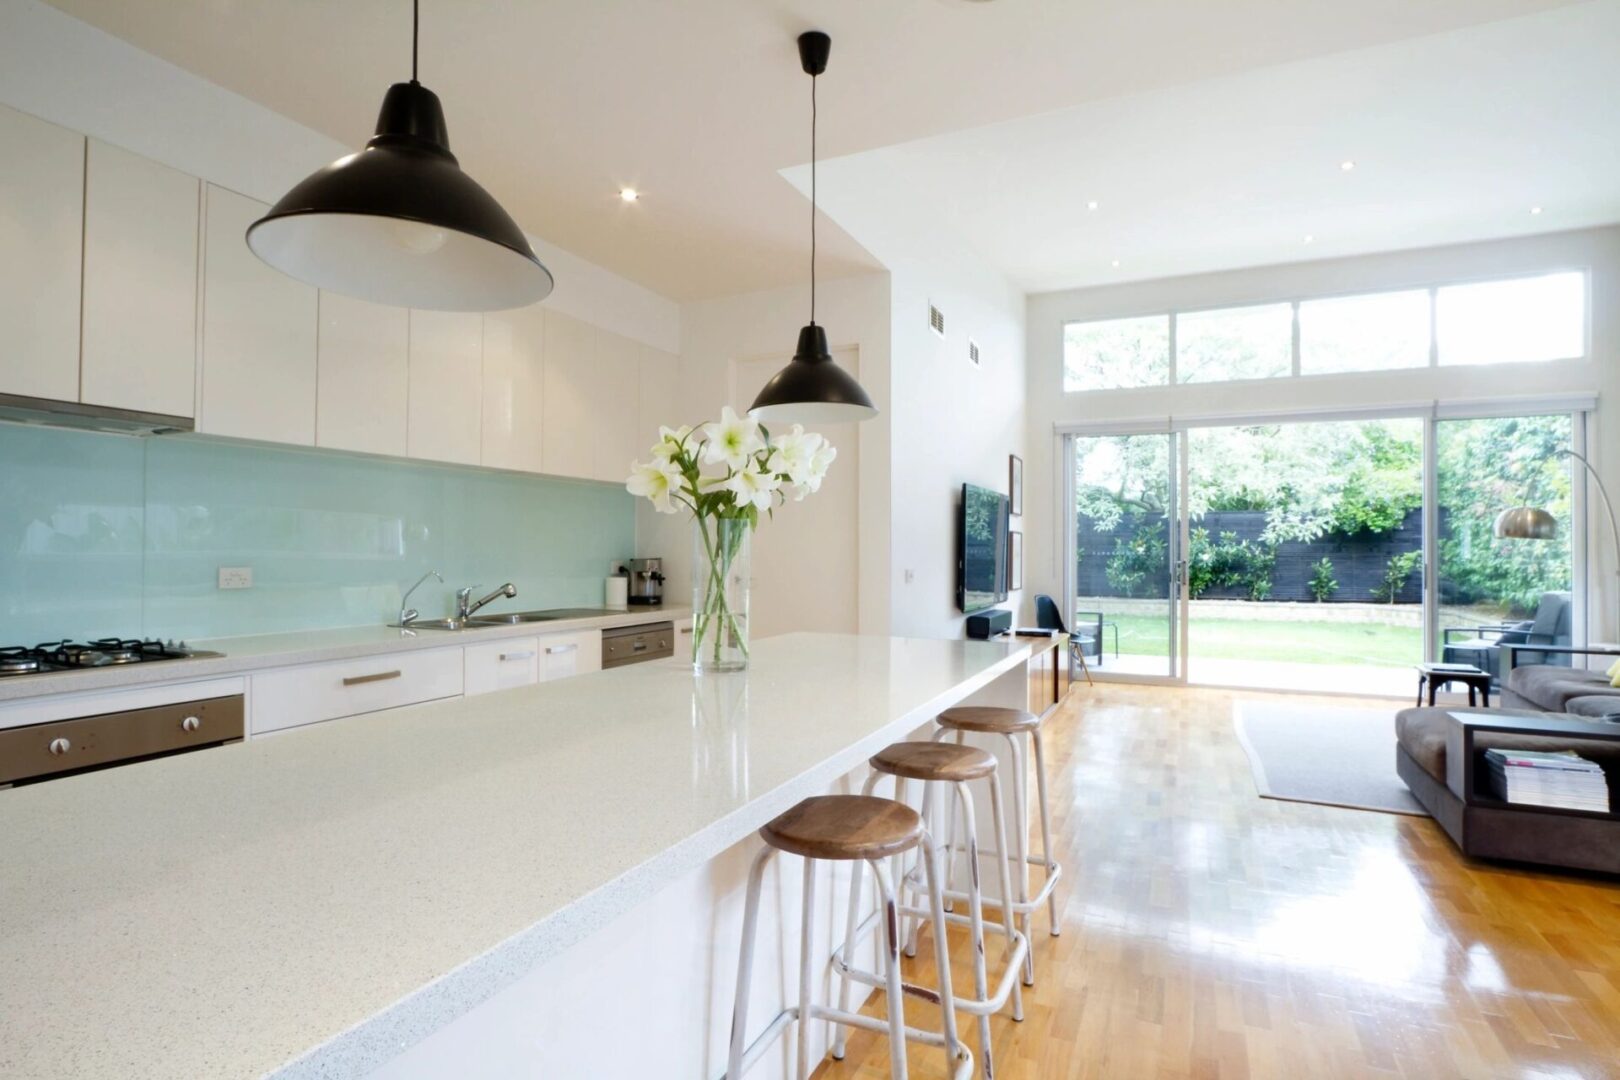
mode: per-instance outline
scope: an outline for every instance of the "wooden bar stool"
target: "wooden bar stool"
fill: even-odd
[[[817,1019],[889,1034],[892,1078],[904,1080],[907,1075],[905,1045],[907,1039],[944,1048],[948,1071],[957,1080],[967,1080],[973,1069],[973,1057],[957,1036],[944,933],[945,919],[938,888],[933,889],[932,915],[942,976],[936,999],[942,1010],[942,1031],[936,1032],[907,1027],[904,1017],[897,901],[884,860],[920,848],[931,885],[937,886],[939,854],[918,812],[901,803],[868,795],[833,795],[807,798],[759,830],[766,845],[752,864],[747,891],[726,1080],[740,1080],[793,1021],[798,1019],[796,1076],[801,1080],[810,1078],[809,1021]],[[815,918],[815,865],[818,860],[853,861],[857,887],[863,865],[872,867],[883,903],[887,1021],[817,1004],[812,999],[813,976],[819,968],[812,953]],[[751,1045],[744,1048],[752,965],[762,881],[766,865],[779,850],[805,859],[798,1004],[783,1010]]]
[[[945,710],[936,719],[939,729],[933,737],[938,742],[954,731],[959,745],[967,732],[1004,737],[1008,746],[1014,775],[1015,845],[1012,853],[1017,869],[1018,899],[1011,907],[1023,920],[1022,931],[1027,940],[1032,932],[1032,912],[1044,903],[1048,906],[1051,936],[1059,936],[1060,926],[1054,889],[1062,874],[1062,866],[1053,858],[1049,807],[1040,718],[1028,711],[1010,707],[964,706]],[[1038,856],[1028,852],[1028,819],[1027,774],[1022,739],[1027,737],[1033,749],[1043,850]],[[950,881],[954,875],[956,850],[953,816],[947,835],[945,878]],[[1033,898],[1028,894],[1028,866],[1042,866],[1047,873],[1041,888]],[[1025,984],[1034,985],[1033,946],[1025,953]],[[966,898],[959,890],[946,894],[951,901]],[[1003,846],[1003,860],[1009,855]]]
[[[1013,927],[1013,913],[1004,908],[1002,923],[993,927],[1006,933],[1006,968],[994,994],[988,990],[975,812],[969,781],[989,780],[993,825],[1000,849],[1005,850],[1005,827],[996,758],[985,750],[970,746],[933,742],[901,742],[888,747],[869,760],[871,771],[862,794],[870,795],[884,776],[894,776],[899,798],[908,779],[924,783],[921,818],[926,821],[937,788],[949,813],[953,803],[961,810],[967,839],[969,875],[969,915],[945,914],[946,921],[969,926],[973,953],[975,992],[973,998],[955,996],[955,1008],[977,1015],[982,1077],[994,1076],[989,1018],[1012,997],[1014,1019],[1023,1020],[1019,979],[1028,945],[1023,935]],[[843,977],[839,1008],[847,1012],[853,983],[859,982],[876,987],[884,985],[877,974],[859,969],[854,964],[856,946],[873,931],[879,912],[860,920],[861,864],[853,868],[844,943],[834,954],[834,969]],[[942,906],[932,874],[925,885],[895,869],[894,879],[902,882],[900,915],[919,920],[928,913],[903,903],[907,889],[923,894],[935,908]],[[998,858],[1002,898],[1012,896],[1007,860]],[[848,1030],[840,1027],[835,1032],[832,1057],[842,1060]],[[934,990],[906,983],[903,991],[930,998]],[[946,952],[936,942],[936,956]]]

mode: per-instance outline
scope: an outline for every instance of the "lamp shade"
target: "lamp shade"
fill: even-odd
[[[813,323],[800,329],[795,356],[766,383],[749,409],[751,418],[768,423],[801,423],[806,425],[862,421],[876,415],[878,410],[858,381],[835,362],[829,351],[825,329]]]
[[[553,279],[518,226],[494,198],[462,170],[450,150],[443,111],[437,95],[415,81],[391,85],[380,111],[375,136],[362,150],[333,162],[294,186],[247,233],[247,244],[262,260],[293,277],[326,290],[384,304],[434,310],[469,311],[497,310],[534,304],[552,292]]]
[[[1556,538],[1558,531],[1557,519],[1545,509],[1526,506],[1505,509],[1497,517],[1494,524],[1494,536],[1500,538],[1539,540],[1551,540]]]

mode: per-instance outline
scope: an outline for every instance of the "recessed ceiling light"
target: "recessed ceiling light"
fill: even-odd
[[[1354,160],[1345,159],[1340,165],[1341,170],[1347,172],[1352,171],[1356,168],[1356,164]]]
[[[1093,211],[1097,210],[1099,207],[1099,202],[1095,200],[1090,200],[1087,204],[1087,209]]]
[[[1539,206],[1532,206],[1529,211],[1531,215],[1541,215],[1543,207]]]
[[[1314,239],[1314,234],[1305,234],[1303,238],[1303,243],[1308,244],[1313,243]]]
[[[1116,259],[1111,262],[1112,267],[1117,268],[1121,266],[1120,260]]]
[[[626,203],[630,203],[638,201],[640,197],[639,192],[633,188],[625,187],[620,190],[619,195],[620,199]]]

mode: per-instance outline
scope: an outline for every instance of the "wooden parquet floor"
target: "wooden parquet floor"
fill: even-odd
[[[1048,725],[1057,847],[1067,872],[1059,889],[1062,935],[1049,937],[1043,911],[1035,922],[1037,985],[1025,993],[1025,1021],[1016,1024],[1006,1012],[993,1020],[996,1076],[1011,1080],[1083,1078],[1522,1078],[1538,1080],[1620,1078],[1620,883],[1466,861],[1431,820],[1259,799],[1231,725],[1234,691],[1101,685],[1077,688]],[[817,1080],[887,1077],[889,1052],[882,1036],[857,1032],[844,1062],[826,1062]],[[915,1046],[908,1055],[913,1079],[946,1076],[941,1053]],[[963,940],[953,947],[954,985],[972,987]],[[907,977],[930,980],[932,945],[925,938]],[[937,1009],[908,1001],[910,1023],[937,1028]],[[973,1022],[964,1015],[960,1030],[978,1053]],[[881,1016],[882,996],[874,994],[865,1008]]]

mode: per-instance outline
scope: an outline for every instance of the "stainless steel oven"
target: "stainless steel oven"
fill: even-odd
[[[244,697],[239,694],[0,729],[0,787],[54,779],[67,775],[240,741],[244,733]]]
[[[674,653],[674,630],[672,621],[607,629],[602,632],[602,669],[608,669],[646,661],[671,657]]]

